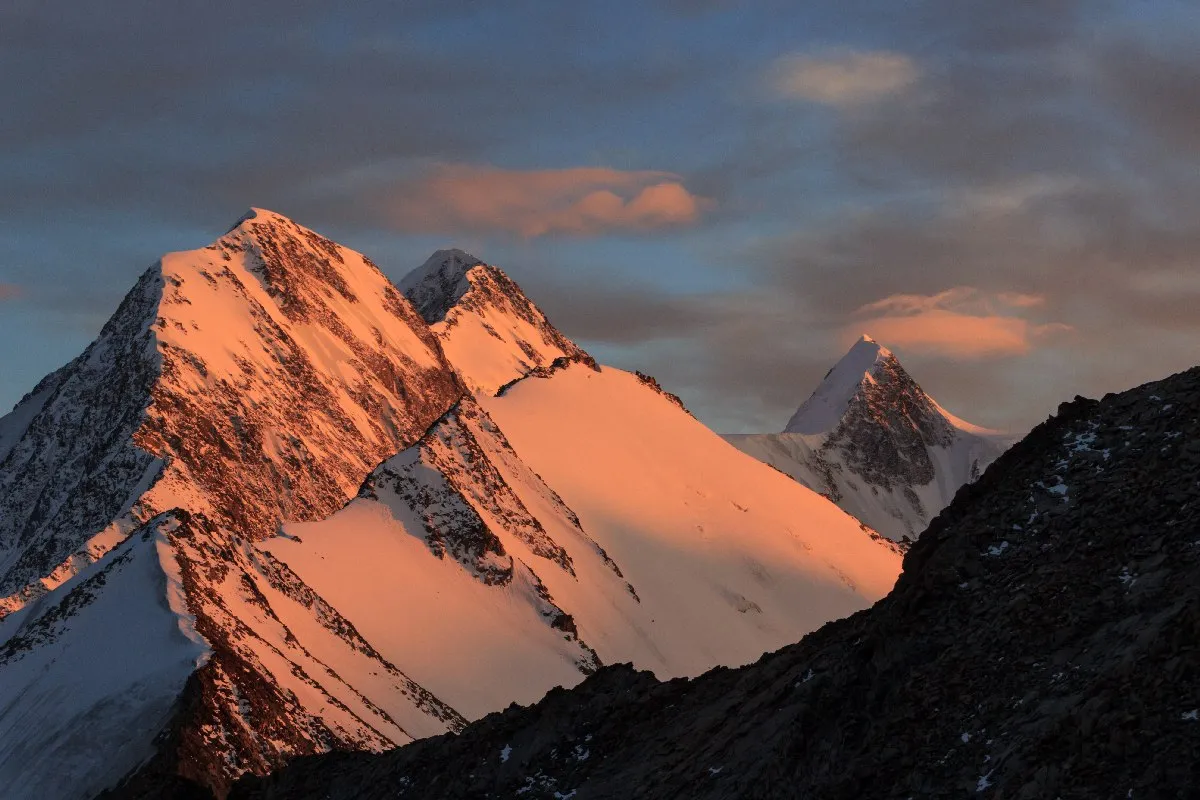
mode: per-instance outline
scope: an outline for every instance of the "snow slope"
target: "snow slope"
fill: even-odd
[[[528,466],[548,482],[577,514],[581,524],[619,566],[641,600],[632,626],[615,607],[578,616],[581,634],[607,660],[628,660],[668,674],[695,674],[713,663],[733,664],[746,662],[830,620],[863,608],[889,591],[899,570],[899,555],[864,533],[859,523],[819,496],[736,451],[691,416],[629,373],[606,367],[597,372],[576,364],[548,379],[525,379],[502,397],[483,402]],[[546,583],[569,611],[578,589],[560,574]],[[723,631],[718,639],[706,634],[715,628]]]
[[[892,352],[865,335],[842,358],[791,418],[783,433],[726,435],[731,444],[826,496],[868,526],[894,540],[915,539],[964,483],[972,481],[1012,443],[1006,434],[972,425],[950,414],[925,393],[906,372]]]
[[[120,731],[123,719],[159,720],[170,707],[174,739],[153,752],[157,763],[220,791],[246,769],[264,771],[296,754],[343,748],[379,749],[460,726],[464,718],[382,658],[325,600],[254,546],[288,520],[321,519],[345,505],[377,463],[409,445],[465,393],[434,335],[409,302],[368,259],[272,212],[254,209],[209,247],[166,255],[142,275],[93,344],[78,358],[45,379],[0,424],[0,613],[5,627],[67,625],[72,658],[45,656],[0,663],[0,752],[25,753],[20,730],[57,730],[52,703],[26,708],[23,698],[63,696],[113,716],[86,725]],[[179,573],[176,603],[190,618],[210,654],[202,666],[191,665],[174,685],[164,680],[126,693],[119,705],[75,691],[78,671],[108,645],[101,632],[138,617],[123,604],[154,604],[145,585],[130,587],[129,570],[117,570],[131,533],[164,513],[186,522],[159,538]],[[121,754],[141,746],[116,734],[96,739],[74,778],[82,787],[120,777]],[[16,757],[7,762],[9,786],[43,787],[61,767],[50,760]],[[145,670],[172,670],[169,642],[139,640],[131,650]],[[89,591],[105,602],[79,603],[81,580],[98,569]],[[167,606],[168,592],[159,590],[157,604]]]
[[[263,545],[342,612],[390,661],[468,717],[539,698],[550,687],[577,683],[599,662],[631,661],[664,677],[695,675],[713,666],[745,664],[830,620],[863,609],[891,589],[901,563],[896,549],[868,536],[858,522],[815,493],[735,450],[663,396],[623,371],[572,363],[547,378],[526,377],[499,397],[465,400],[416,446],[376,469],[359,499],[328,520],[287,526],[283,535]]]

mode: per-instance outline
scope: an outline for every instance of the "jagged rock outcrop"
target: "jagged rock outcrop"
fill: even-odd
[[[864,335],[826,376],[810,398],[795,413],[781,434],[726,435],[729,442],[821,493],[868,526],[895,541],[914,540],[964,483],[974,480],[1012,441],[1005,435],[964,422],[940,407],[909,375],[891,351]]]
[[[573,690],[552,692],[539,704],[491,715],[453,736],[430,739],[381,755],[340,755],[301,760],[267,779],[242,782],[233,793],[236,798],[478,798],[515,796],[535,798],[905,798],[1190,797],[1200,779],[1200,465],[1200,367],[1099,401],[1076,398],[999,458],[977,482],[964,487],[908,552],[894,592],[870,609],[829,625],[741,670],[717,669],[694,680],[661,681],[623,665],[605,668]]]

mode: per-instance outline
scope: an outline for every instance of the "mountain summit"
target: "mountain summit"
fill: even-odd
[[[221,797],[243,772],[264,773],[299,755],[389,747],[464,727],[467,720],[578,682],[605,662],[629,661],[669,678],[751,661],[825,622],[861,610],[888,591],[899,570],[899,557],[827,500],[737,451],[636,375],[600,366],[559,332],[503,272],[459,251],[440,251],[398,289],[368,258],[272,212],[255,208],[208,247],[166,255],[145,272],[86,351],[41,381],[0,423],[0,785],[6,798],[89,798],[116,784],[154,796],[180,796],[201,786]]]
[[[784,428],[784,432],[810,435],[830,433],[838,426],[855,398],[868,391],[868,387],[876,382],[875,375],[889,367],[898,368],[898,363],[892,353],[865,333],[826,375],[822,382],[810,397],[798,409]]]
[[[864,334],[826,375],[815,391],[796,411],[781,434],[727,435],[729,442],[823,494],[871,528],[894,540],[914,539],[950,500],[961,485],[973,480],[1005,449],[1009,441],[1003,433],[974,426],[947,412],[915,382],[890,350]]]
[[[443,349],[465,383],[471,390],[489,395],[536,370],[543,371],[572,362],[594,363],[585,352],[557,330],[543,313],[503,271],[457,249],[440,250],[400,282],[400,287],[421,313],[441,341]]]

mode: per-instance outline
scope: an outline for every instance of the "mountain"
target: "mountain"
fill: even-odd
[[[573,685],[605,663],[628,660],[667,677],[747,662],[823,623],[865,607],[892,587],[900,557],[826,500],[730,447],[643,378],[601,366],[559,333],[504,273],[456,250],[438,253],[397,289],[369,259],[270,211],[254,209],[208,248],[166,255],[144,274],[85,353],[38,384],[0,424],[0,775],[5,797],[90,797],[111,786],[152,795],[223,794],[240,774],[267,772],[298,755],[385,748],[449,731],[515,700],[530,703],[555,685]]]
[[[1000,457],[978,481],[965,487],[905,554],[903,575],[881,602],[739,670],[716,669],[696,679],[662,682],[625,664],[603,668],[574,690],[552,692],[538,705],[491,714],[455,736],[434,737],[382,755],[333,755],[297,762],[265,780],[247,780],[233,791],[234,798],[488,798],[829,798],[1159,798],[1191,797],[1200,781],[1200,541],[1200,367],[1099,401],[1075,398]]]
[[[827,374],[812,396],[799,407],[782,433],[726,435],[728,442],[832,500],[864,524],[895,541],[915,539],[964,484],[974,480],[1012,442],[1005,434],[975,426],[951,415],[918,386],[891,351],[864,335]]]

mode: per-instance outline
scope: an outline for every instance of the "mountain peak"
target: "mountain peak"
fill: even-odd
[[[863,334],[840,360],[828,372],[820,385],[795,413],[784,429],[784,433],[816,434],[827,433],[836,428],[850,404],[864,383],[869,381],[882,364],[896,360],[892,352],[877,342],[867,334]]]
[[[441,341],[444,352],[466,385],[473,391],[492,395],[533,372],[576,361],[594,363],[589,356],[554,327],[545,315],[503,271],[460,249],[443,249],[436,252],[422,265],[403,278],[398,285]]]
[[[466,275],[475,266],[485,266],[482,260],[460,249],[449,248],[436,250],[422,265],[405,276],[399,283],[400,290],[411,300],[428,324],[443,321],[449,311],[471,287]]]
[[[267,209],[256,207],[250,207],[247,211],[238,218],[228,229],[225,234],[229,234],[242,227],[248,222],[252,220],[256,220],[260,222],[280,222],[293,225],[297,225],[294,221],[282,214]]]

